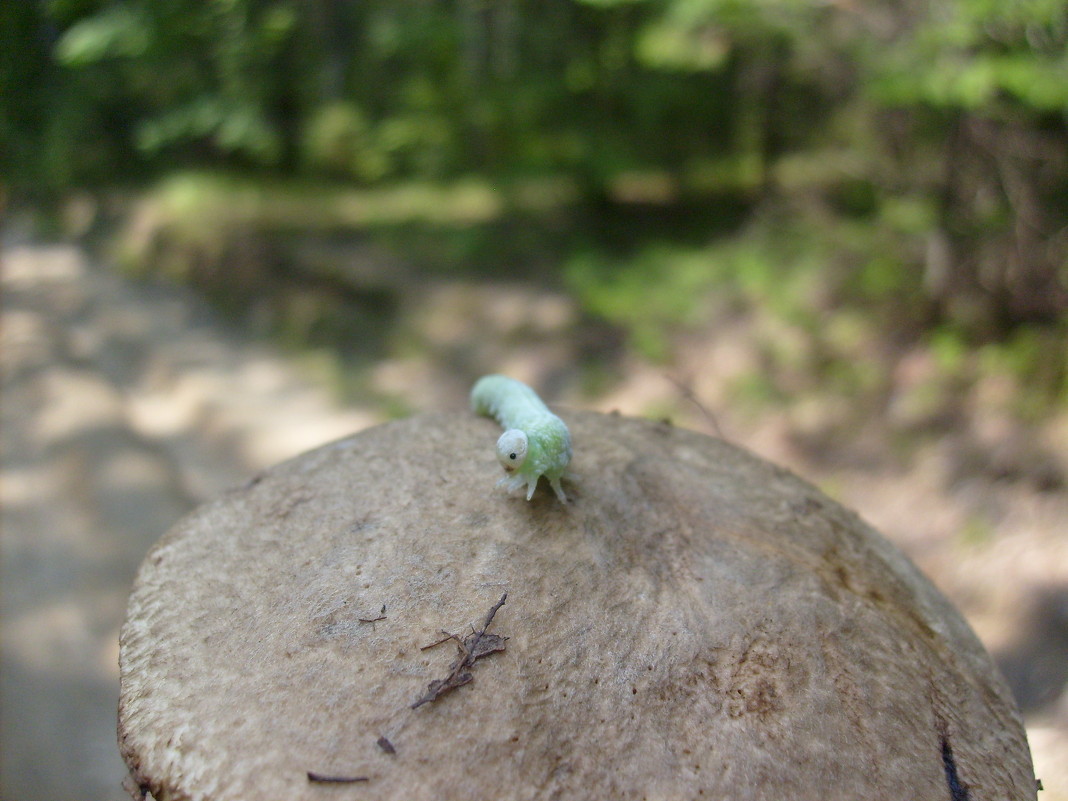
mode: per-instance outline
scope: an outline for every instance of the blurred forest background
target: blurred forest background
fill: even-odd
[[[55,430],[32,416],[57,396],[91,390],[90,367],[115,393],[118,417],[150,454],[171,453],[177,490],[112,545],[117,565],[90,639],[111,642],[137,561],[174,516],[248,471],[355,427],[433,407],[460,407],[475,376],[501,370],[533,383],[549,400],[660,417],[735,440],[794,468],[874,522],[910,553],[966,614],[1002,666],[1024,709],[1048,799],[1068,799],[1068,346],[1068,6],[1061,0],[306,0],[25,0],[0,4],[0,204],[7,217],[4,288],[5,586],[4,797],[85,798],[41,762],[45,741],[63,729],[61,709],[38,726],[27,703],[40,676],[13,642],[50,619],[17,618],[45,604],[44,555],[33,548],[43,504],[25,478],[56,454]],[[196,393],[180,374],[214,353],[218,395],[191,412],[175,406]],[[272,398],[267,408],[208,415],[244,393]],[[83,373],[31,387],[34,377],[65,359]],[[310,406],[290,380],[327,388]],[[58,241],[91,255],[25,248]],[[315,417],[333,422],[278,440]],[[235,384],[250,363],[263,368],[243,386]],[[96,528],[123,527],[96,511]]]
[[[123,243],[129,269],[167,273],[201,286],[296,343],[346,349],[389,309],[307,243],[359,239],[430,275],[510,275],[565,287],[584,315],[610,323],[639,356],[670,362],[676,334],[749,302],[767,307],[805,341],[796,366],[813,384],[836,384],[852,395],[884,395],[887,383],[861,351],[873,342],[892,356],[920,340],[933,346],[949,372],[966,377],[1003,369],[1022,387],[1020,414],[1034,416],[1064,400],[1068,254],[1068,10],[1059,0],[957,0],[951,3],[759,0],[476,0],[342,3],[329,0],[44,0],[4,4],[2,166],[13,198],[51,198],[73,189],[152,188],[139,230]],[[303,280],[314,287],[299,297],[269,297],[281,282]],[[773,369],[756,395],[778,395],[783,376]]]

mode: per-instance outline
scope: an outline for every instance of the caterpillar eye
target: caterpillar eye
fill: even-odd
[[[528,448],[528,439],[526,434],[518,429],[509,429],[502,434],[497,443],[497,457],[503,468],[508,472],[512,472],[520,468],[525,460]]]

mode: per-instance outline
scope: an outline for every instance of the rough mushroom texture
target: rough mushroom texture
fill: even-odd
[[[158,543],[140,568],[121,638],[120,745],[134,784],[157,799],[747,799],[1034,799],[1037,793],[1024,731],[1009,691],[967,623],[898,550],[855,516],[791,474],[724,442],[658,423],[576,411],[562,415],[573,432],[577,481],[564,506],[543,485],[531,502],[497,492],[496,424],[465,414],[422,416],[377,427],[290,460],[195,511]],[[508,597],[486,629],[506,649],[465,661],[456,640],[470,644],[503,593]],[[457,686],[412,709],[433,681],[451,678]],[[362,781],[333,785],[309,781],[308,771]],[[422,651],[443,637],[442,629],[458,637]]]

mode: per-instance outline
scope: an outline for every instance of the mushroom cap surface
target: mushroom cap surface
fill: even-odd
[[[497,424],[466,414],[424,415],[370,429],[289,460],[196,510],[176,525],[148,554],[136,580],[121,637],[120,747],[133,783],[156,799],[397,799],[795,799],[1034,799],[1035,781],[1022,722],[1004,680],[961,615],[896,547],[848,511],[790,473],[725,442],[665,424],[589,412],[563,412],[574,440],[572,503],[562,505],[543,484],[531,502],[495,491]],[[423,650],[449,632],[462,639],[477,630],[504,592],[508,596],[488,628],[506,647],[466,667],[471,681],[413,709],[432,681],[446,678],[460,654],[455,639]],[[345,785],[310,782],[308,772],[366,780]]]

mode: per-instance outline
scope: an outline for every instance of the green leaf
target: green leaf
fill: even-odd
[[[70,67],[82,67],[111,58],[136,58],[146,53],[150,40],[150,33],[143,19],[128,7],[119,5],[107,8],[96,15],[82,20],[75,24],[64,33],[56,45],[56,56],[60,63]]]

